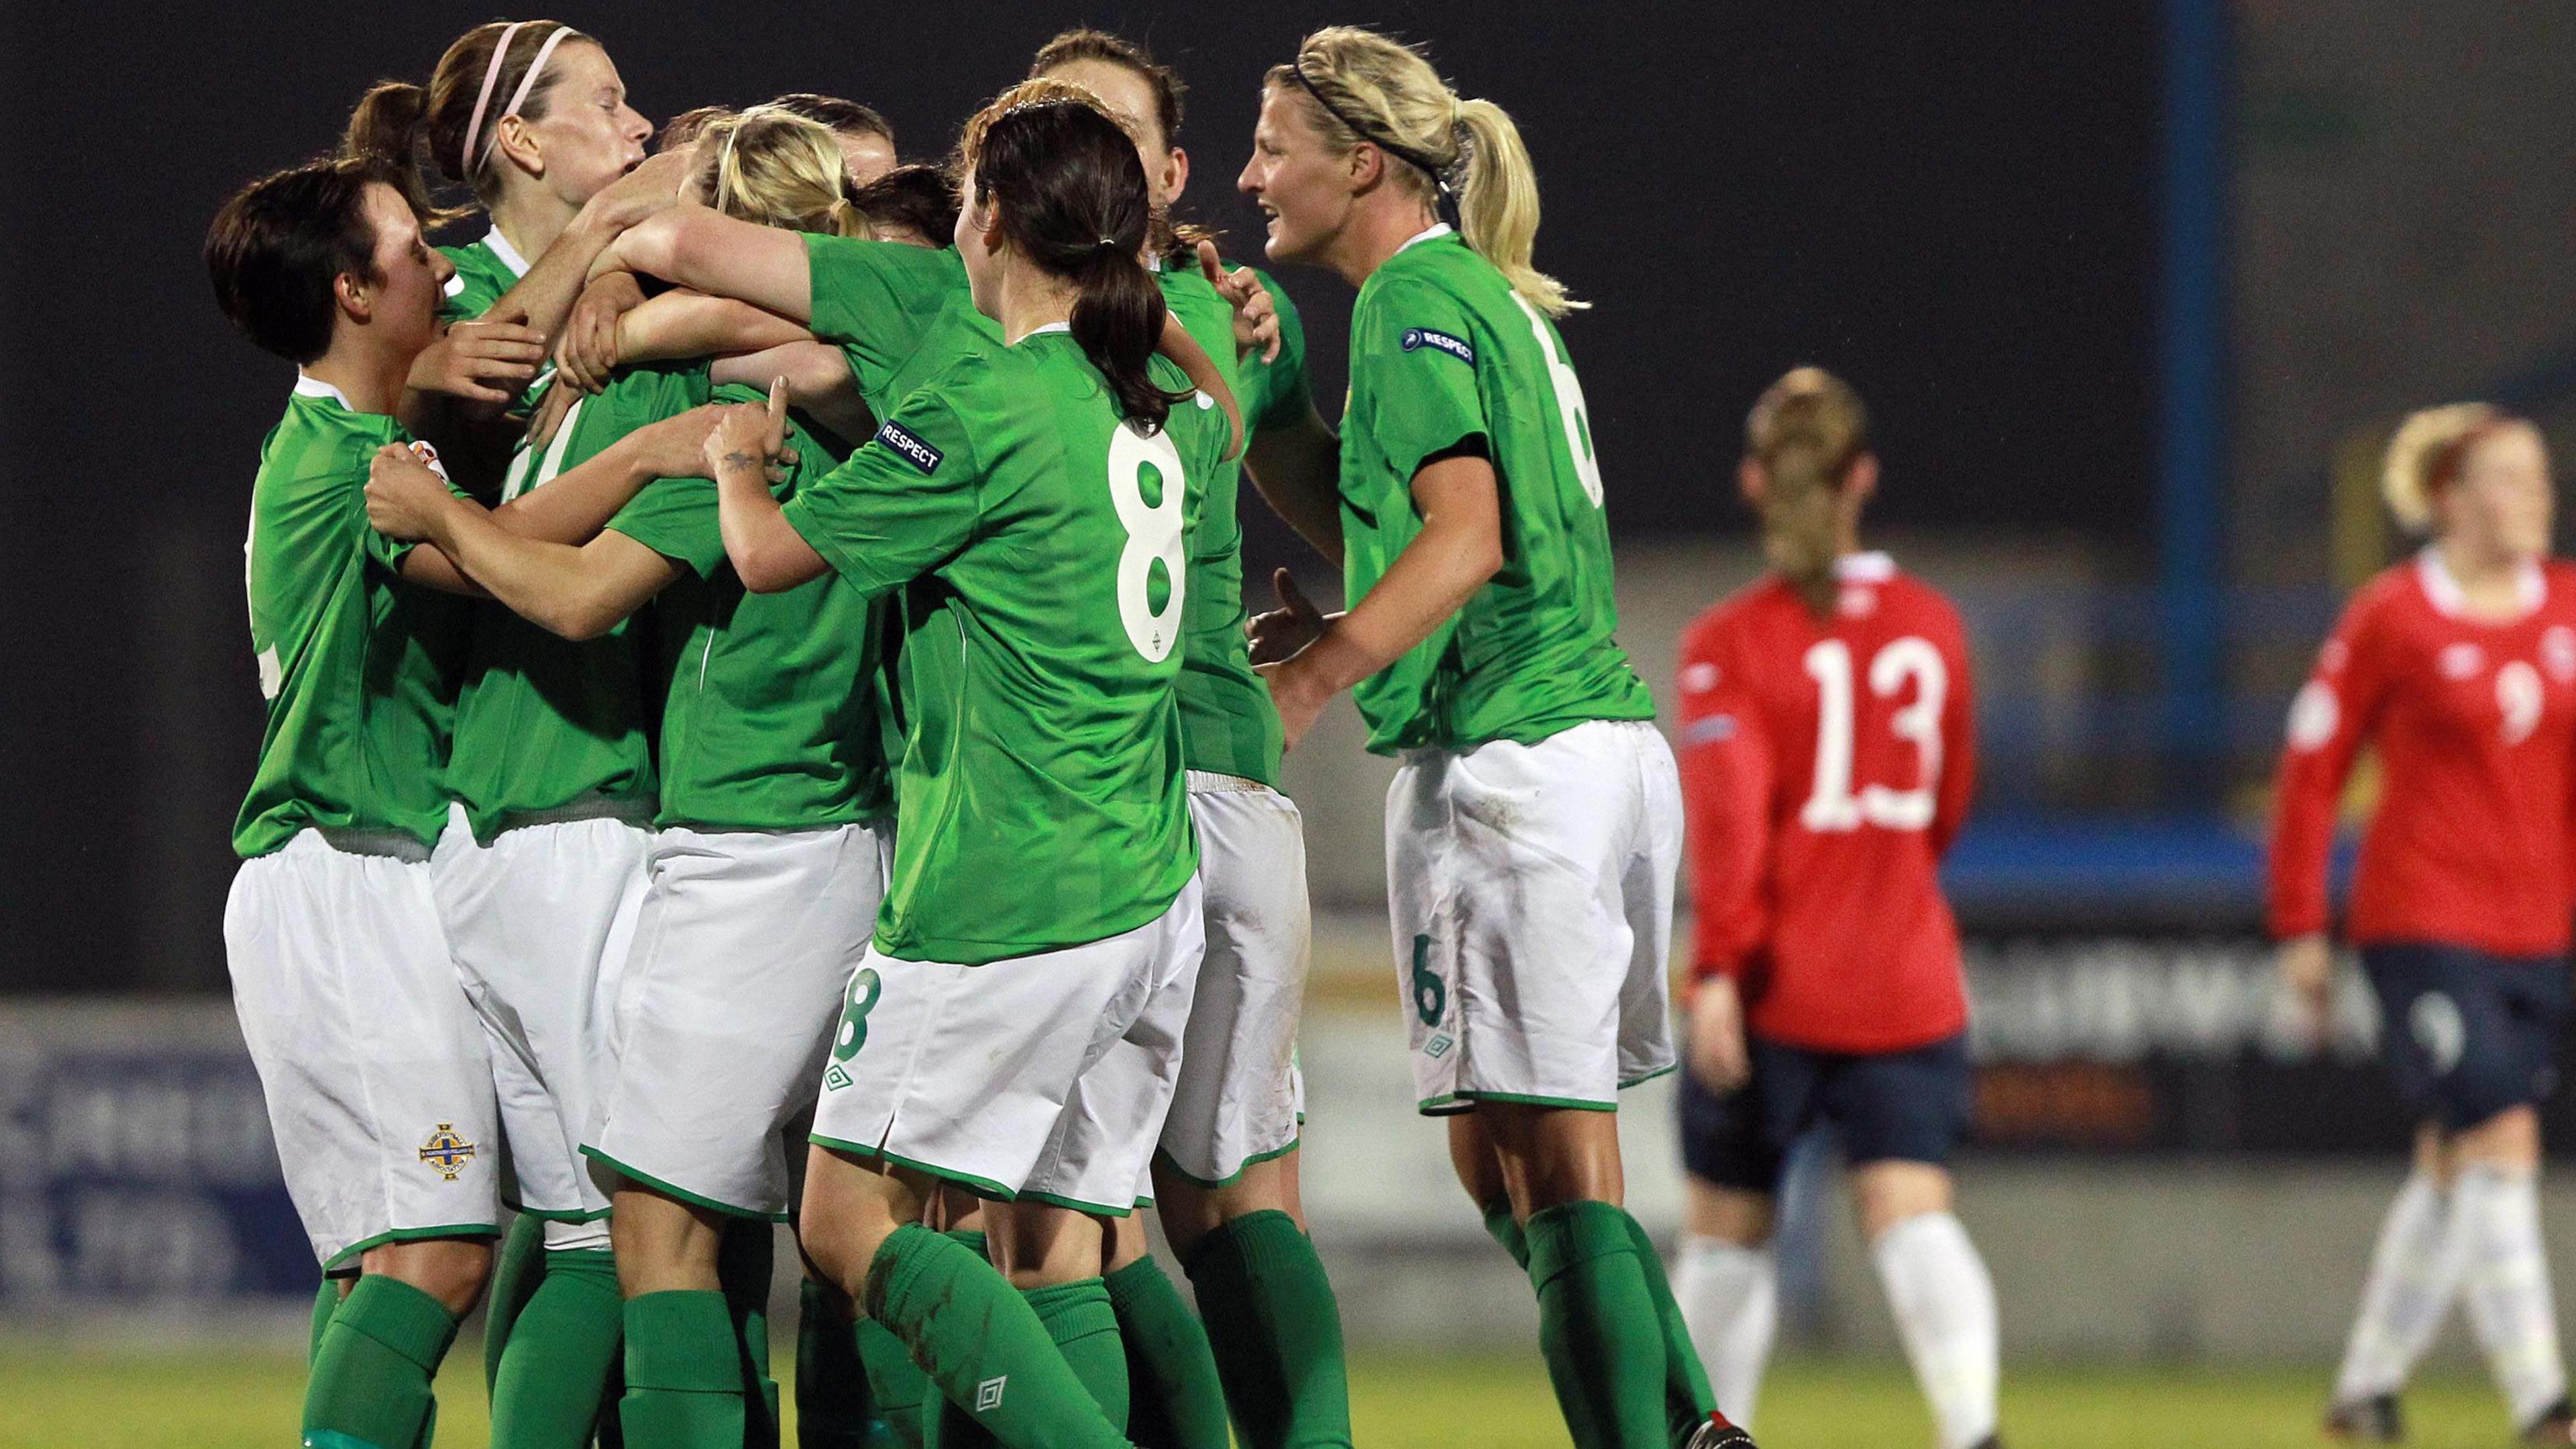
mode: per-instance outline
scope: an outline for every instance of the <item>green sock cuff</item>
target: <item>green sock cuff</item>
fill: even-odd
[[[731,1315],[723,1292],[703,1290],[673,1290],[640,1295],[624,1301],[625,1369],[628,1389],[741,1394],[744,1386]]]
[[[1527,1233],[1516,1219],[1509,1198],[1501,1198],[1481,1205],[1481,1213],[1486,1231],[1511,1256],[1515,1263],[1526,1271],[1530,1268],[1531,1250]]]
[[[1534,1285],[1541,1288],[1569,1269],[1599,1259],[1638,1251],[1629,1215],[1615,1204],[1586,1200],[1561,1204],[1532,1213],[1525,1226],[1528,1248],[1528,1273]]]
[[[459,1321],[438,1299],[416,1286],[381,1274],[366,1274],[343,1300],[331,1323],[332,1330],[344,1329],[364,1336],[432,1375],[455,1337]]]
[[[980,1230],[968,1229],[952,1229],[942,1235],[968,1249],[981,1259],[989,1263],[991,1259],[988,1234]]]
[[[1178,1296],[1178,1290],[1156,1258],[1149,1253],[1126,1265],[1108,1273],[1100,1281],[1108,1298],[1123,1314],[1133,1305],[1162,1302]]]
[[[938,1270],[944,1258],[954,1265],[954,1255],[977,1256],[953,1238],[917,1224],[906,1223],[887,1235],[872,1259],[866,1277],[862,1308],[867,1318],[884,1321],[905,1304],[910,1290],[925,1274]]]
[[[587,1282],[605,1281],[614,1291],[616,1281],[616,1266],[613,1251],[605,1248],[584,1248],[580,1249],[549,1249],[545,1255],[544,1270],[549,1277],[560,1275]]]
[[[1050,1323],[1088,1310],[1107,1311],[1111,1309],[1112,1296],[1104,1278],[1091,1278],[1022,1290],[1022,1295],[1043,1321]]]

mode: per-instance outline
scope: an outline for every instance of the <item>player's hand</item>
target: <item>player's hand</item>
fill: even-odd
[[[1750,1079],[1750,1064],[1744,1029],[1741,999],[1734,979],[1719,974],[1699,980],[1692,998],[1688,1031],[1688,1064],[1694,1076],[1711,1091],[1722,1094],[1739,1089]]]
[[[722,478],[729,471],[738,471],[759,462],[765,470],[776,468],[787,453],[784,442],[787,403],[785,377],[774,378],[766,404],[739,404],[718,406],[715,425],[706,435],[701,449],[707,477]]]
[[[2320,932],[2281,942],[2275,962],[2281,979],[2304,1009],[2311,1031],[2320,1042],[2326,1036],[2331,1019],[2333,960],[2330,940]]]
[[[1303,593],[1288,569],[1275,569],[1272,584],[1282,607],[1255,615],[1246,624],[1252,663],[1257,666],[1282,662],[1294,656],[1321,635],[1334,617],[1325,615]]]
[[[694,148],[684,147],[647,158],[638,167],[595,195],[589,206],[600,223],[613,232],[624,230],[677,203],[681,187],[688,174]]]
[[[627,442],[640,450],[638,460],[641,470],[654,477],[713,477],[709,444],[718,423],[732,405],[704,404],[629,433]],[[801,457],[797,448],[782,446],[770,459],[765,475],[773,485],[787,480]],[[755,405],[741,405],[756,413],[764,411]]]
[[[644,300],[640,282],[629,272],[608,273],[587,285],[568,316],[555,347],[557,384],[567,383],[585,395],[603,390],[620,360],[618,335],[620,318]]]
[[[525,325],[524,314],[457,322],[415,359],[407,379],[407,386],[484,402],[504,404],[517,400],[546,358],[544,335]]]
[[[453,498],[447,483],[408,444],[387,443],[374,454],[364,495],[368,522],[379,532],[398,541],[416,541],[429,537],[432,517]]]
[[[1258,349],[1265,363],[1276,360],[1282,344],[1280,326],[1275,300],[1248,269],[1228,273],[1222,265],[1218,250],[1212,241],[1200,240],[1196,251],[1203,275],[1234,310],[1234,332],[1238,362]]]
[[[1293,660],[1256,666],[1256,670],[1266,681],[1283,726],[1283,749],[1293,750],[1311,729],[1330,700],[1332,692],[1319,686],[1309,671]]]

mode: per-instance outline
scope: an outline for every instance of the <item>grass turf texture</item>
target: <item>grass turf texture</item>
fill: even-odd
[[[0,1449],[120,1449],[183,1444],[209,1449],[268,1449],[293,1442],[303,1377],[302,1361],[291,1353],[63,1349],[0,1339]],[[2316,1448],[2324,1370],[2188,1372],[2173,1369],[2007,1368],[2002,1427],[2016,1449],[2160,1449],[2220,1445],[2233,1449]],[[1567,1444],[1535,1351],[1528,1355],[1451,1358],[1355,1353],[1351,1364],[1357,1441],[1366,1449],[1427,1445],[1506,1449],[1562,1449]],[[1794,1359],[1780,1364],[1765,1389],[1761,1426],[1763,1449],[1900,1449],[1931,1444],[1929,1422],[1905,1369],[1896,1363]],[[2507,1445],[2512,1436],[2500,1403],[2480,1380],[2452,1374],[2426,1381],[2407,1397],[2412,1444],[2422,1449]],[[483,1449],[488,1425],[479,1346],[467,1341],[450,1355],[440,1380],[439,1449]]]

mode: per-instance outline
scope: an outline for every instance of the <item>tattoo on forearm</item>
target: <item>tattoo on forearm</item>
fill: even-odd
[[[753,453],[737,450],[727,452],[722,459],[723,466],[730,469],[745,469],[754,466],[759,460]]]

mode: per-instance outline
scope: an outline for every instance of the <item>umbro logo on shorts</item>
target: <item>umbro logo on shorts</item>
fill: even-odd
[[[979,1413],[989,1412],[998,1408],[1002,1403],[1007,1380],[1007,1374],[982,1381],[977,1385],[975,1397],[975,1411]]]
[[[926,476],[933,474],[945,457],[941,451],[890,419],[882,425],[875,438],[904,458]]]
[[[477,1150],[474,1144],[455,1131],[452,1124],[441,1122],[418,1151],[419,1160],[450,1182],[456,1181],[461,1171],[474,1159]]]
[[[1475,360],[1475,352],[1470,344],[1456,337],[1436,330],[1421,328],[1407,328],[1401,336],[1401,349],[1408,353],[1424,347],[1430,347],[1472,365]]]

